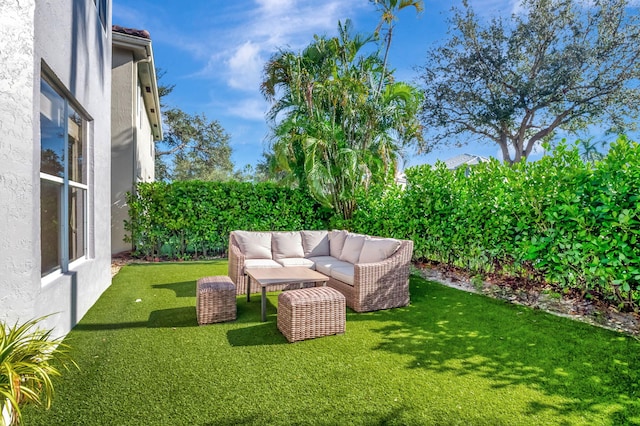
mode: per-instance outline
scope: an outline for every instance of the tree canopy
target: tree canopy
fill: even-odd
[[[422,122],[430,131],[427,136],[431,142],[424,149],[440,142],[461,144],[482,140],[498,144],[506,161],[512,163],[528,157],[537,144],[552,137],[557,130],[577,131],[593,124],[605,125],[615,133],[633,129],[640,102],[639,76],[640,72],[640,28],[637,14],[628,13],[629,0],[593,0],[589,2],[566,0],[522,0],[520,12],[509,19],[497,18],[484,22],[475,14],[468,1],[464,0],[462,9],[455,9],[451,20],[449,39],[428,54],[426,65],[421,68],[421,78],[424,85],[424,98],[421,115]]]
[[[155,159],[155,174],[156,180],[193,180],[218,181],[240,178],[242,172],[234,172],[234,166],[231,160],[232,150],[229,143],[230,137],[217,120],[210,120],[203,114],[190,114],[177,107],[170,107],[164,102],[166,98],[174,89],[174,85],[159,84],[158,90],[161,102],[164,125],[164,140],[156,142]],[[159,82],[165,73],[160,69],[157,74]]]
[[[268,117],[272,125],[272,153],[265,156],[271,163],[272,171],[302,188],[307,188],[316,199],[326,206],[334,208],[343,218],[349,219],[355,207],[355,195],[358,190],[365,189],[373,182],[385,182],[394,177],[399,153],[405,145],[421,140],[421,130],[417,117],[420,100],[420,90],[405,83],[392,81],[391,74],[385,72],[378,50],[367,53],[365,47],[375,40],[372,36],[351,35],[351,22],[339,23],[339,36],[330,38],[318,36],[300,53],[282,49],[272,56],[265,66],[261,88],[263,94],[272,104]],[[378,87],[380,80],[385,80],[379,93]]]
[[[178,108],[172,108],[164,111],[164,116],[166,128],[162,146],[164,150],[156,149],[156,157],[160,157],[173,155],[173,163],[170,173],[171,180],[228,180],[233,172],[233,164],[231,160],[231,148],[229,144],[230,138],[217,120],[208,120],[204,114],[194,115],[185,112]]]

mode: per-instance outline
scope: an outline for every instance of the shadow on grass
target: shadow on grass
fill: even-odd
[[[251,325],[239,328],[235,328],[227,331],[227,339],[230,345],[235,347],[246,346],[263,346],[287,344],[286,338],[279,332],[274,318],[266,322],[255,325]]]
[[[196,297],[196,281],[187,281],[185,282],[172,283],[164,284],[152,285],[151,287],[154,289],[166,289],[174,291],[176,297]]]
[[[74,327],[74,330],[81,331],[112,330],[136,328],[170,328],[197,327],[196,311],[194,306],[174,308],[151,311],[147,321],[142,321],[128,322],[89,324],[81,322]]]
[[[475,375],[489,380],[495,388],[512,387],[517,392],[516,386],[521,385],[565,398],[565,403],[553,406],[535,401],[529,404],[530,413],[551,412],[559,416],[572,413],[596,413],[609,416],[613,424],[627,424],[640,419],[640,342],[630,337],[541,312],[453,289],[415,277],[411,277],[411,305],[405,308],[349,316],[349,321],[375,321],[372,330],[382,336],[382,342],[375,349],[410,356],[411,361],[406,368],[452,373],[462,376]]]

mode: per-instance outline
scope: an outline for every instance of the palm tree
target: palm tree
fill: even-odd
[[[385,40],[385,50],[383,60],[383,67],[382,78],[379,82],[377,87],[376,94],[379,95],[381,91],[386,74],[387,61],[393,35],[393,32],[397,18],[396,13],[408,7],[414,7],[418,14],[422,12],[424,8],[423,0],[370,0],[377,8],[381,15],[381,19],[375,31],[377,37],[384,24],[387,28],[384,38]]]
[[[594,142],[592,137],[584,139],[580,139],[577,141],[579,152],[580,150],[580,156],[585,163],[594,163],[604,158],[606,156],[598,150],[598,144],[602,147],[606,146],[606,142]]]
[[[276,165],[280,171],[288,170],[300,187],[307,188],[319,202],[335,209],[344,219],[349,219],[355,208],[355,195],[357,191],[368,188],[372,182],[385,182],[394,175],[398,155],[404,145],[421,139],[421,131],[416,116],[420,103],[420,91],[404,83],[387,83],[380,94],[376,94],[376,84],[384,75],[383,65],[377,52],[364,55],[363,48],[375,38],[350,35],[351,22],[339,23],[339,36],[332,38],[315,36],[314,41],[300,53],[282,50],[276,53],[265,66],[261,91],[272,104],[268,117],[272,124],[272,147]]]

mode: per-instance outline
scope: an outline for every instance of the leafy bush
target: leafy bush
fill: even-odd
[[[126,241],[134,243],[134,255],[153,257],[161,256],[173,259],[180,259],[217,254],[225,251],[228,245],[229,232],[240,229],[258,231],[273,230],[325,229],[332,213],[318,204],[309,196],[303,192],[266,183],[185,181],[170,183],[160,182],[140,183],[135,194],[128,194],[130,220],[124,223],[128,234]]]
[[[131,221],[125,224],[138,255],[183,258],[225,252],[229,232],[236,229],[257,230],[280,230],[346,228],[366,234],[410,239],[414,241],[414,257],[465,268],[476,274],[496,273],[520,278],[543,277],[560,291],[578,291],[586,295],[605,298],[628,310],[640,307],[640,146],[620,136],[603,160],[592,164],[582,162],[577,148],[561,144],[549,155],[536,162],[521,162],[510,167],[495,160],[464,170],[450,171],[443,165],[412,167],[407,172],[407,188],[374,188],[357,196],[358,208],[349,222],[335,217],[303,192],[267,184],[204,182],[148,183],[139,185],[137,193],[129,196]]]
[[[12,424],[20,424],[22,416],[21,407],[27,404],[42,405],[49,409],[54,394],[53,378],[61,375],[61,367],[66,368],[68,364],[76,365],[68,354],[69,347],[62,343],[62,338],[51,338],[52,331],[37,328],[37,323],[45,317],[28,321],[23,324],[14,324],[13,327],[0,321],[0,413],[9,415]],[[4,424],[4,417],[0,417],[0,424]]]
[[[551,283],[566,291],[572,290],[609,299],[627,309],[638,309],[640,305],[640,251],[638,247],[640,236],[640,148],[638,144],[620,136],[603,160],[594,164],[582,162],[577,149],[561,144],[549,155],[536,162],[521,162],[510,167],[495,160],[465,170],[449,171],[441,162],[434,167],[426,165],[411,168],[406,171],[408,184],[406,190],[391,189],[381,190],[374,196],[359,197],[359,207],[349,225],[358,232],[412,239],[415,245],[414,256],[465,268],[475,273],[499,273],[528,279],[532,274],[543,276]]]

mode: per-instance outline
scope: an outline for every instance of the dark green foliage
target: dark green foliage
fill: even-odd
[[[328,210],[321,207],[302,191],[280,187],[270,183],[218,182],[185,181],[171,183],[159,182],[138,184],[136,195],[128,194],[131,221],[125,223],[129,241],[134,243],[136,255],[153,257],[160,256],[183,259],[220,253],[227,249],[229,233],[234,230],[253,230],[258,231],[279,230],[326,229],[330,214]]]
[[[602,161],[584,163],[576,146],[570,149],[561,143],[553,153],[536,162],[523,162],[510,166],[494,161],[473,167],[465,177],[465,170],[449,171],[443,165],[415,167],[407,170],[408,185],[405,191],[389,190],[373,197],[363,197],[358,200],[359,208],[350,224],[350,228],[363,233],[412,239],[415,243],[414,256],[457,266],[479,273],[495,272],[527,279],[533,276],[541,276],[566,291],[573,290],[610,300],[624,309],[640,309],[640,149],[638,144],[621,137]]]

